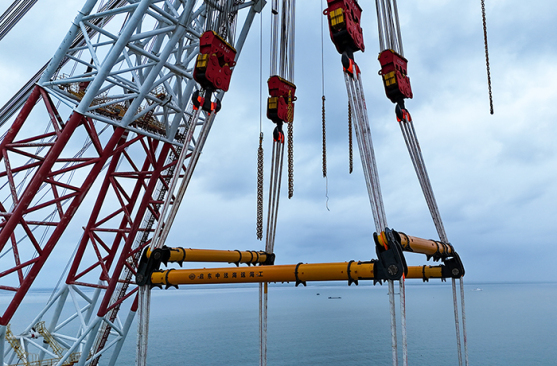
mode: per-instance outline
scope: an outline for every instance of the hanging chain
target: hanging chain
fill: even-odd
[[[487,32],[486,17],[485,4],[485,0],[481,0],[482,16],[483,27],[484,39],[485,50],[486,60],[486,64],[488,84],[489,99],[490,107],[490,114],[494,114],[492,91],[492,90],[489,59],[488,46]]]
[[[325,95],[323,95],[322,98],[322,167],[323,177],[325,178],[327,175],[327,170],[326,149],[326,129],[325,108]]]
[[[348,102],[348,136],[349,142],[348,140],[349,146],[349,173],[351,174],[353,171],[353,152],[352,131],[352,114],[351,109],[350,102]]]
[[[288,136],[288,186],[289,184],[288,191],[289,189],[288,198],[292,198],[294,192],[293,171],[293,114],[292,105],[293,101],[289,94],[288,113],[288,128],[287,132]],[[291,92],[288,93],[291,94]]]
[[[288,131],[287,129],[288,137],[288,185],[289,183],[288,191],[289,189],[288,198],[292,198],[294,192],[293,173],[293,121],[291,121],[288,125]]]
[[[256,231],[258,240],[262,240],[263,228],[263,203],[264,169],[264,155],[262,143],[263,139],[263,133],[260,131],[258,154],[257,182],[257,224]]]

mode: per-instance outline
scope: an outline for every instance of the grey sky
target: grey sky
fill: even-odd
[[[495,114],[489,114],[480,2],[442,1],[399,1],[403,41],[415,98],[406,103],[412,115],[448,237],[465,263],[467,281],[553,280],[557,274],[553,261],[556,257],[557,177],[557,117],[553,105],[557,92],[551,83],[557,79],[557,53],[555,45],[557,4],[547,0],[537,2],[535,7],[519,0],[486,0]],[[294,127],[295,193],[291,201],[286,198],[286,179],[283,184],[275,248],[278,263],[365,260],[374,258],[372,217],[356,145],[353,175],[348,175],[347,124],[347,100],[340,61],[326,30],[324,34],[325,94],[327,99],[328,207],[327,211],[326,182],[321,175],[321,62],[320,7],[318,1],[298,1],[295,82],[298,87]],[[256,18],[224,102],[181,208],[181,215],[167,244],[198,248],[261,249],[265,246],[255,238],[257,148],[259,132],[259,18]],[[377,29],[373,2],[361,1],[366,52],[355,54],[363,75],[368,109],[389,226],[410,235],[436,239],[436,233],[395,118],[393,104],[385,97],[379,75]],[[0,105],[13,95],[55,51],[82,2],[77,0],[65,2],[40,2],[0,44]],[[263,118],[267,192],[273,123]],[[56,250],[48,264],[52,271],[67,261],[69,250]],[[268,78],[268,23],[264,23],[263,82]],[[423,256],[407,254],[409,265],[427,264]],[[84,224],[75,222],[76,231]]]

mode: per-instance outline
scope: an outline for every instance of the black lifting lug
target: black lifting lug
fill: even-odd
[[[452,257],[453,258],[448,258],[443,261],[444,265],[442,268],[442,278],[459,278],[464,276],[465,272],[464,267],[460,258],[456,251]]]
[[[170,256],[170,249],[164,245],[162,248],[159,248],[152,251],[151,255],[147,258],[148,247],[145,248],[141,256],[136,276],[136,283],[141,286],[150,284],[151,274],[155,271],[159,270],[162,262],[166,265]]]
[[[263,262],[259,264],[261,265],[274,265],[275,259],[275,254],[273,253],[267,253],[266,256],[266,260]]]
[[[384,229],[385,236],[387,240],[387,247],[382,243],[380,241],[377,233],[374,233],[374,240],[376,244],[376,251],[378,258],[378,260],[374,266],[374,282],[386,280],[398,280],[402,278],[403,274],[407,276],[408,269],[402,248],[399,234],[395,231],[387,228]]]

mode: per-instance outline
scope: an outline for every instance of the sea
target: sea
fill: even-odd
[[[270,285],[268,295],[267,365],[272,366],[306,365],[392,365],[390,318],[387,286],[364,284],[350,286],[313,283],[306,287],[290,285]],[[198,365],[259,365],[259,291],[257,285],[233,287],[185,287],[167,290],[153,289],[152,296],[149,337],[148,364],[169,366]],[[468,357],[470,365],[557,365],[557,283],[466,283],[464,287]],[[458,365],[458,359],[451,283],[422,283],[407,281],[406,290],[408,355],[409,365]],[[136,327],[134,323],[119,358],[119,365],[135,365]],[[33,318],[38,305],[31,302],[19,309]],[[400,318],[398,318],[399,363],[402,359]],[[400,315],[399,292],[396,288],[397,316]],[[44,294],[30,292],[28,297],[45,298]],[[107,364],[109,357],[99,363]]]

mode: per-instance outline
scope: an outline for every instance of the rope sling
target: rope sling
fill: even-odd
[[[265,251],[269,253],[274,253],[274,247],[280,195],[284,155],[285,136],[283,130],[283,125],[287,122],[288,144],[288,198],[293,197],[293,103],[295,99],[294,71],[295,29],[295,0],[282,0],[280,5],[278,0],[273,0],[271,6],[271,44],[270,77],[268,82],[270,96],[267,103],[267,117],[276,124],[273,134],[273,144],[271,158],[271,167],[268,206]],[[267,358],[267,321],[268,283],[262,283],[259,287],[260,353],[260,365],[265,366]]]
[[[393,99],[391,101],[396,102],[395,112],[411,159],[432,218],[440,239],[444,243],[449,243],[439,211],[425,164],[411,116],[405,107],[403,98]],[[380,55],[386,50],[393,51],[405,61],[396,0],[376,0],[376,5],[378,24]],[[462,366],[462,356],[461,335],[459,327],[459,318],[456,285],[456,280],[452,278],[453,302],[459,365]],[[466,365],[468,365],[468,353],[467,348],[464,305],[464,294],[462,277],[460,277],[461,297],[461,304],[465,358]],[[403,364],[408,365],[406,349],[405,330],[405,318],[402,325],[404,347],[403,354]],[[401,309],[404,305],[403,294],[403,286],[401,286]],[[413,96],[410,90],[410,96],[406,95],[404,98]],[[393,355],[393,364],[397,364]],[[488,79],[489,77],[489,65],[488,67]],[[484,9],[482,0],[482,10]]]

